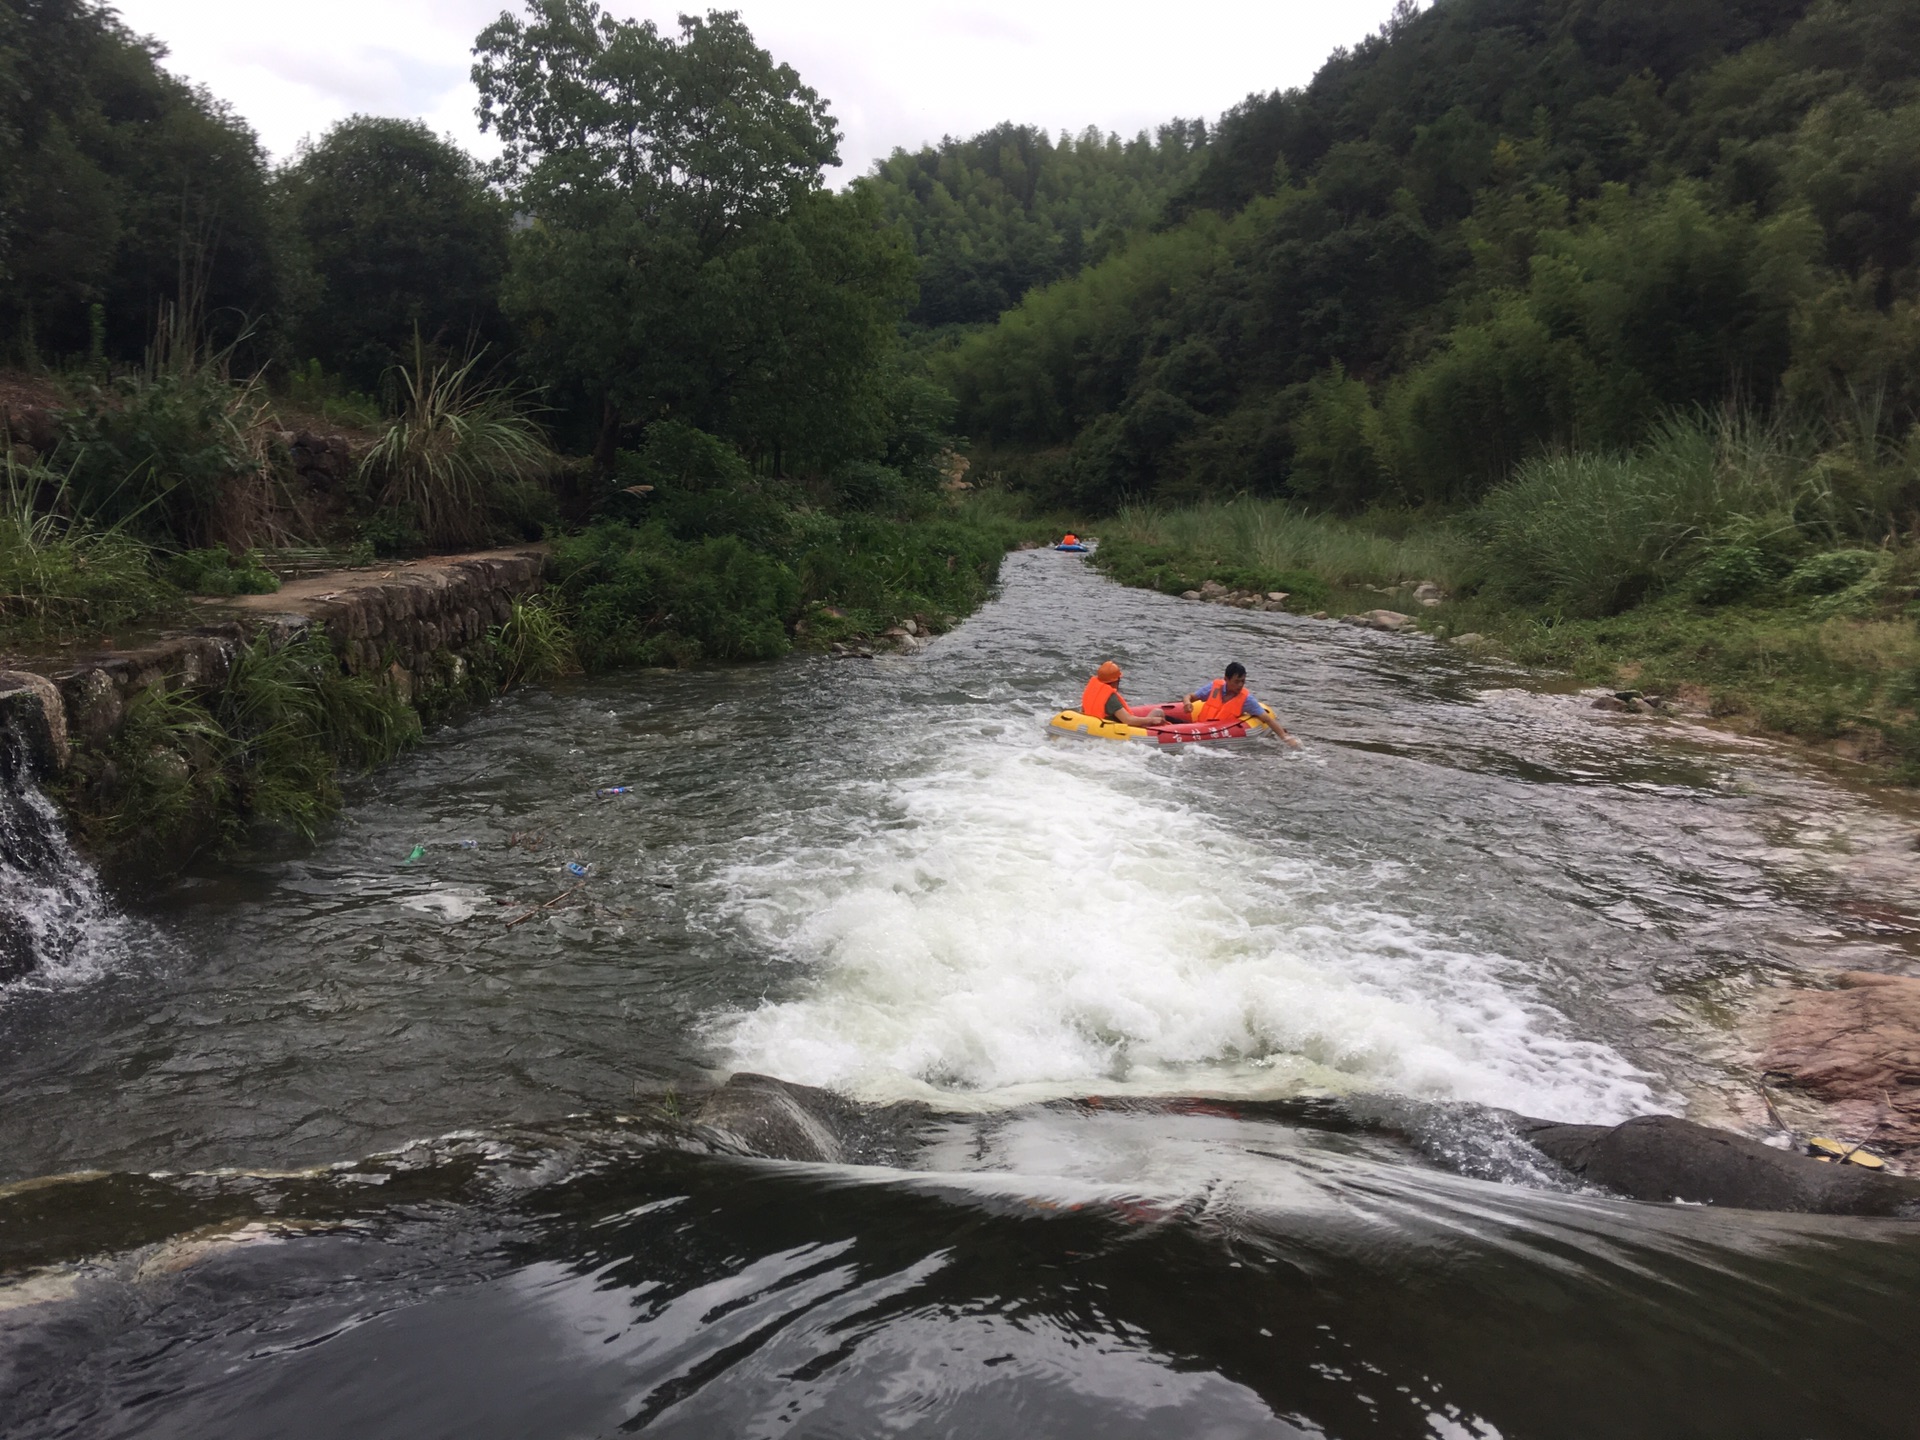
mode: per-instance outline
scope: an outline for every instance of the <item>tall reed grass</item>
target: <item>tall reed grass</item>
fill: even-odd
[[[550,472],[556,460],[541,431],[511,392],[484,382],[477,372],[478,354],[457,362],[431,356],[416,334],[413,362],[397,372],[402,411],[362,460],[363,472],[380,484],[383,503],[411,516],[429,545],[450,548],[479,543],[486,538],[491,503],[500,484],[530,481]]]
[[[1332,589],[1431,579],[1451,589],[1471,567],[1471,549],[1453,529],[1437,523],[1415,524],[1404,517],[1376,516],[1371,523],[1312,513],[1285,502],[1244,498],[1177,509],[1128,506],[1098,527],[1103,548],[1136,546],[1191,556],[1202,568],[1252,572],[1276,577],[1307,576]]]
[[[1737,412],[1697,412],[1671,417],[1631,453],[1555,453],[1530,459],[1481,503],[1470,524],[1482,543],[1487,588],[1494,597],[1575,617],[1614,615],[1658,593],[1685,586],[1707,602],[1743,598],[1774,582],[1787,582],[1813,552],[1838,546],[1876,546],[1893,541],[1920,494],[1908,449],[1885,439],[1873,417],[1816,428],[1781,417],[1765,421]]]
[[[14,639],[59,642],[174,613],[182,601],[179,592],[154,574],[147,547],[115,524],[95,525],[78,507],[69,473],[19,464],[9,452],[0,457],[0,622]]]

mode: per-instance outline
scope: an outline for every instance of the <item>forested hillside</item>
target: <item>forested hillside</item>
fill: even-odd
[[[1134,229],[1151,224],[1199,175],[1208,135],[1204,122],[1176,120],[1126,141],[1093,128],[1054,140],[1041,128],[1007,123],[964,140],[950,138],[914,152],[897,150],[854,186],[876,196],[885,215],[909,232],[920,260],[918,297],[910,316],[920,326],[990,322],[1034,287],[1068,276],[1120,249]]]
[[[190,288],[210,312],[262,314],[278,296],[279,268],[265,159],[249,127],[207,92],[187,86],[158,66],[163,48],[128,31],[109,10],[78,0],[12,0],[0,5],[0,358],[95,352],[138,355],[151,337],[155,307]]]
[[[1305,90],[1254,98],[1227,116],[1160,226],[1081,274],[1038,291],[951,356],[944,374],[961,400],[961,422],[978,440],[1053,451],[1034,479],[1049,494],[1097,509],[1130,497],[1264,491],[1337,507],[1472,500],[1529,455],[1557,445],[1627,446],[1676,409],[1735,402],[1755,412],[1873,406],[1882,432],[1903,435],[1920,399],[1920,217],[1920,5],[1913,0],[1609,0],[1443,0],[1425,13],[1405,5],[1379,35],[1332,59]]]
[[[758,44],[733,11],[683,17],[673,29],[615,18],[589,0],[525,0],[462,45],[500,158],[486,166],[413,119],[357,116],[330,127],[277,166],[220,100],[169,75],[160,42],[132,34],[100,0],[0,0],[0,367],[0,643],[51,643],[178,615],[181,592],[265,587],[296,552],[368,558],[539,536],[556,541],[568,615],[586,660],[744,658],[874,633],[902,617],[933,625],[976,600],[998,563],[1004,524],[956,525],[947,497],[950,398],[917,369],[900,338],[916,290],[911,241],[874,189],[828,190],[840,136],[829,102]],[[1037,183],[1021,185],[1000,155],[984,161],[1046,233],[1084,248],[1169,196],[1193,148],[1181,130],[1159,149],[1030,141]]]

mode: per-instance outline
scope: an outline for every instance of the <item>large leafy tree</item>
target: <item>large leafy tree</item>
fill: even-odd
[[[127,30],[108,7],[89,0],[0,0],[0,344],[10,350],[72,355],[93,340],[93,306],[99,305],[109,352],[136,357],[152,336],[163,306],[185,301],[198,318],[227,335],[271,319],[279,288],[264,161],[253,133],[222,104],[159,68],[164,48]]]
[[[820,190],[822,168],[837,160],[836,127],[819,96],[757,46],[735,12],[681,18],[677,35],[608,15],[590,0],[531,0],[525,18],[506,13],[480,35],[475,48],[481,120],[503,143],[498,174],[529,223],[518,240],[508,298],[545,373],[593,399],[600,412],[597,458],[610,467],[623,421],[677,413],[709,399],[713,376],[705,363],[715,348],[712,269],[749,245],[764,227],[783,222]],[[741,310],[738,303],[720,308],[720,323]]]
[[[470,156],[417,121],[356,116],[332,127],[317,144],[306,146],[277,179],[286,219],[309,276],[291,338],[300,351],[370,388],[418,334],[428,342],[458,348],[470,341],[494,342],[502,330],[497,299],[506,267],[508,214]]]

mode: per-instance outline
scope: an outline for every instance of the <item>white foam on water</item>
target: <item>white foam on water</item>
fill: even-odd
[[[401,907],[428,915],[446,923],[459,923],[490,907],[491,901],[485,892],[465,887],[440,888],[400,898],[398,903]]]
[[[1563,1018],[1529,996],[1512,960],[1464,946],[1368,901],[1373,871],[1288,852],[1281,841],[1247,836],[1188,806],[1165,760],[1021,735],[959,742],[936,774],[889,785],[889,814],[848,845],[791,837],[721,875],[722,905],[751,943],[808,968],[793,994],[716,1020],[713,1034],[731,1066],[839,1089],[866,1099],[924,1098],[988,1107],[1062,1094],[1183,1092],[1249,1096],[1367,1090],[1490,1103],[1563,1119],[1613,1120],[1654,1107],[1646,1078],[1609,1046],[1567,1037]]]
[[[0,798],[0,921],[9,931],[4,939],[11,961],[27,964],[26,972],[0,984],[0,994],[88,983],[110,970],[136,940],[135,926],[108,901],[91,866],[74,851],[65,837],[61,819],[53,804],[32,784],[19,779]],[[24,771],[24,762],[18,760],[11,768],[18,774]]]

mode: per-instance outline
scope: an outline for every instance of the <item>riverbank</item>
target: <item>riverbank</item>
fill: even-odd
[[[547,551],[536,545],[311,575],[271,593],[200,602],[201,625],[157,635],[136,646],[13,658],[0,677],[0,723],[60,801],[78,838],[110,868],[170,872],[207,847],[228,844],[263,826],[309,833],[340,805],[339,772],[369,769],[408,747],[432,719],[509,683],[544,678],[554,667],[527,663],[519,633],[537,622]]]
[[[1300,512],[1278,502],[1238,501],[1181,510],[1130,509],[1096,526],[1102,542],[1093,562],[1112,579],[1173,595],[1207,587],[1261,594],[1284,591],[1293,613],[1340,615],[1383,611],[1407,617],[1389,624],[1504,654],[1521,663],[1659,705],[1671,705],[1742,731],[1795,741],[1822,755],[1864,767],[1873,779],[1906,785],[1920,784],[1920,635],[1911,612],[1911,553],[1837,550],[1832,583],[1792,585],[1791,575],[1729,603],[1712,604],[1676,587],[1610,614],[1588,618],[1513,597],[1483,543],[1461,517],[1377,516],[1348,520]]]
[[[197,853],[288,828],[307,835],[339,805],[339,773],[369,768],[404,750],[434,720],[502,689],[575,671],[768,659],[792,649],[856,656],[922,644],[969,614],[989,595],[1005,552],[1033,542],[1040,529],[988,500],[952,495],[907,517],[811,513],[748,494],[733,502],[766,501],[757,543],[729,531],[701,536],[673,509],[595,525],[545,544],[376,564],[291,578],[269,593],[198,599],[189,612],[203,624],[151,630],[139,643],[16,654],[0,670],[0,724],[18,737],[87,848],[113,870],[172,872]]]

